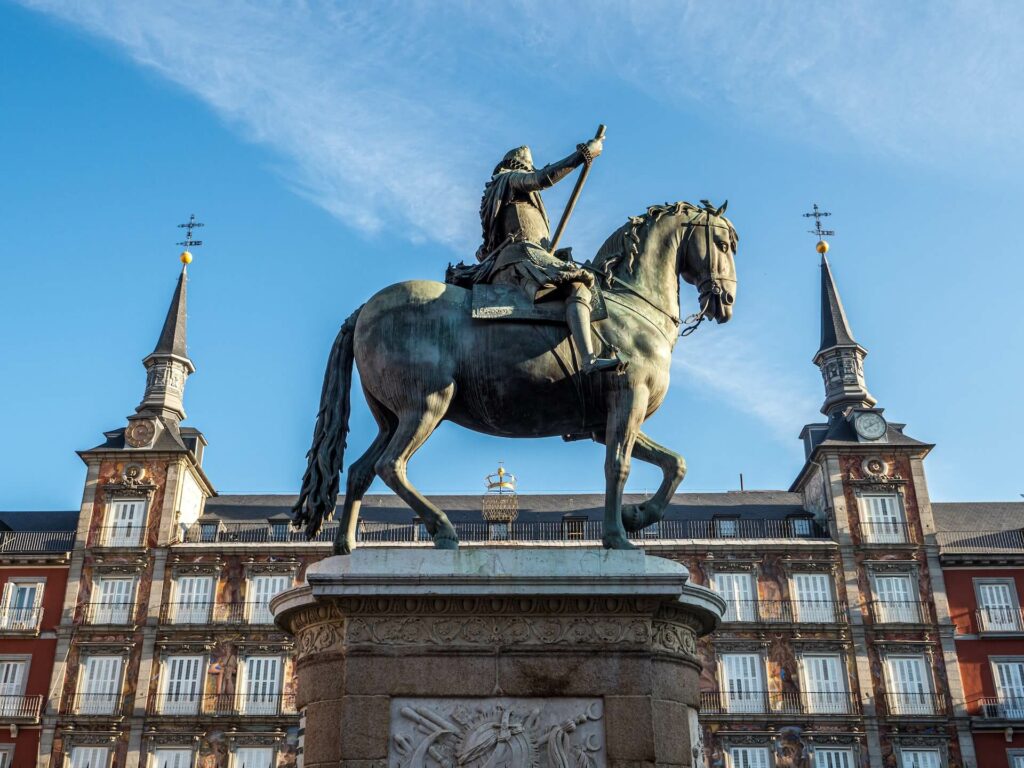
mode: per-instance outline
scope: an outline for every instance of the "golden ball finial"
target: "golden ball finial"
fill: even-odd
[[[184,250],[180,256],[180,260],[184,265],[188,265],[192,262],[193,258],[192,254],[188,250]]]
[[[828,242],[823,239],[818,242],[816,246],[816,250],[819,254],[824,255],[828,252],[829,248]]]

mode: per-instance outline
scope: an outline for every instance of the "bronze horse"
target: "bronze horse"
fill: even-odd
[[[449,518],[411,485],[405,473],[408,461],[444,419],[486,434],[513,437],[586,436],[606,445],[606,490],[602,544],[607,548],[632,548],[626,534],[658,521],[686,472],[684,459],[643,434],[641,424],[661,405],[668,391],[671,357],[680,324],[679,276],[698,289],[700,310],[693,318],[729,321],[736,293],[735,255],[738,239],[731,222],[705,201],[702,208],[685,202],[653,206],[612,233],[589,265],[602,284],[609,317],[594,324],[595,336],[629,362],[625,371],[582,375],[565,326],[472,320],[470,290],[433,281],[407,281],[382,289],[344,322],[330,352],[308,464],[293,520],[312,537],[334,515],[348,429],[352,366],[357,364],[365,397],[380,430],[367,451],[349,467],[342,516],[334,544],[335,553],[348,554],[355,548],[360,502],[376,474],[420,516],[438,548],[457,548],[458,538]],[[663,480],[655,495],[641,504],[622,507],[622,495],[633,456],[662,468]]]

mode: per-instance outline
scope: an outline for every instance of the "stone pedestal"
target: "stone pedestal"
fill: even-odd
[[[272,604],[278,624],[297,637],[297,704],[305,710],[304,768],[662,768],[703,765],[703,758],[694,761],[700,665],[695,639],[716,627],[725,604],[709,590],[688,584],[688,570],[677,562],[633,552],[581,548],[475,547],[452,551],[418,548],[363,548],[348,557],[331,557],[309,568],[306,585],[277,597]]]

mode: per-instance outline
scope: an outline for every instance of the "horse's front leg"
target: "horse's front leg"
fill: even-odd
[[[623,382],[625,386],[613,392],[610,398],[605,436],[606,454],[605,470],[606,486],[604,525],[602,543],[606,549],[632,549],[636,547],[628,541],[622,518],[622,494],[629,475],[632,450],[646,411],[648,399],[646,389],[633,389]]]
[[[633,458],[658,466],[663,471],[663,479],[655,494],[650,498],[638,504],[623,505],[622,512],[623,525],[627,532],[638,531],[663,519],[666,509],[679,485],[685,476],[686,470],[685,460],[681,456],[659,444],[642,432],[638,432],[631,454]],[[604,435],[594,434],[596,442],[605,443]]]

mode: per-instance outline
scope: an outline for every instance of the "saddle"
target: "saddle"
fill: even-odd
[[[472,304],[471,315],[473,319],[489,321],[510,321],[564,324],[566,317],[564,300],[556,299],[536,303],[521,289],[512,285],[500,284],[477,283],[472,285]],[[608,315],[603,295],[599,286],[595,285],[591,290],[591,322],[605,319]]]

